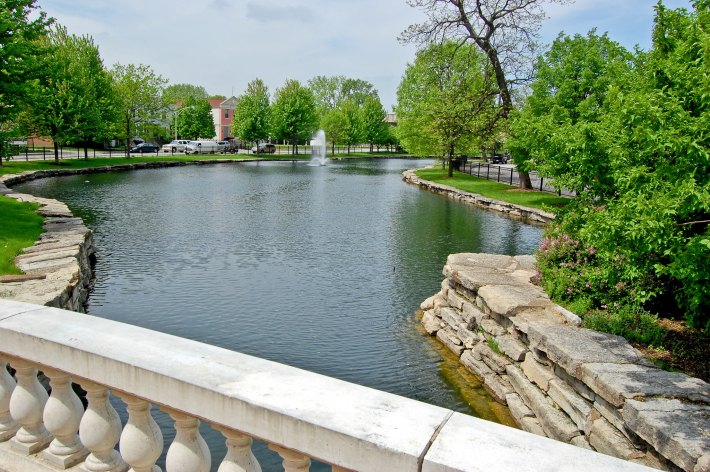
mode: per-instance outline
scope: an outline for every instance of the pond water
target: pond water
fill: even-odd
[[[401,182],[402,170],[430,165],[431,161],[391,159],[329,162],[327,166],[311,167],[307,163],[271,162],[183,167],[44,179],[19,185],[16,190],[62,200],[93,229],[97,250],[96,281],[87,306],[89,313],[254,355],[503,423],[511,422],[507,412],[487,396],[482,386],[419,329],[415,314],[421,302],[439,290],[447,254],[459,252],[484,252],[506,254],[531,254],[540,241],[542,229],[494,213],[460,204]],[[265,471],[277,460],[259,447]],[[205,430],[208,442],[221,444],[220,436]]]

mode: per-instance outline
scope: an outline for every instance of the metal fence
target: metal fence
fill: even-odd
[[[520,176],[515,165],[509,164],[495,164],[467,161],[459,163],[458,170],[464,173],[481,178],[494,181],[513,186],[519,186],[520,182]],[[553,193],[562,196],[567,196],[571,197],[576,196],[575,192],[571,190],[557,188],[551,178],[546,178],[540,175],[536,172],[532,170],[529,174],[533,189],[543,192]]]

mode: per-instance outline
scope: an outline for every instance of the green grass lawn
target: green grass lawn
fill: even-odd
[[[21,271],[14,266],[13,259],[20,253],[23,248],[32,246],[42,232],[43,218],[35,212],[38,206],[37,204],[19,202],[8,197],[0,196],[0,275],[15,274],[21,274]]]
[[[418,170],[416,174],[422,179],[450,186],[468,192],[511,203],[552,212],[570,202],[570,199],[548,193],[535,191],[520,191],[518,188],[492,181],[471,176],[455,171],[453,177],[449,178],[447,174],[447,170],[438,167]]]

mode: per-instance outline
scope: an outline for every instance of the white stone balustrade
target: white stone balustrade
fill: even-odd
[[[227,456],[211,459],[220,472],[257,472],[262,470],[251,451],[252,438],[266,443],[282,457],[285,471],[308,471],[311,459],[333,464],[333,471],[406,471],[449,472],[483,470],[512,471],[526,470],[625,471],[651,470],[641,466],[427,404],[213,346],[109,320],[36,305],[0,300],[0,470],[38,472],[57,470],[38,450],[58,456],[76,454],[77,408],[69,387],[69,376],[86,390],[89,405],[78,424],[79,439],[90,454],[71,470],[158,472],[156,462],[162,449],[162,437],[150,413],[149,404],[159,405],[175,419],[176,437],[167,451],[166,472],[210,471],[210,454],[198,430],[199,418],[221,432],[227,441]],[[108,399],[109,389],[116,391],[127,405],[128,421],[123,428]],[[51,402],[36,376],[38,368],[48,375],[54,389]],[[5,371],[5,361],[17,370],[15,382]],[[121,435],[120,453],[114,449]]]

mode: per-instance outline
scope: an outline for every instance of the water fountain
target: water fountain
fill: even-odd
[[[311,159],[309,165],[316,166],[322,166],[326,165],[327,160],[326,155],[326,139],[324,130],[321,129],[316,132],[314,136],[311,140]]]

